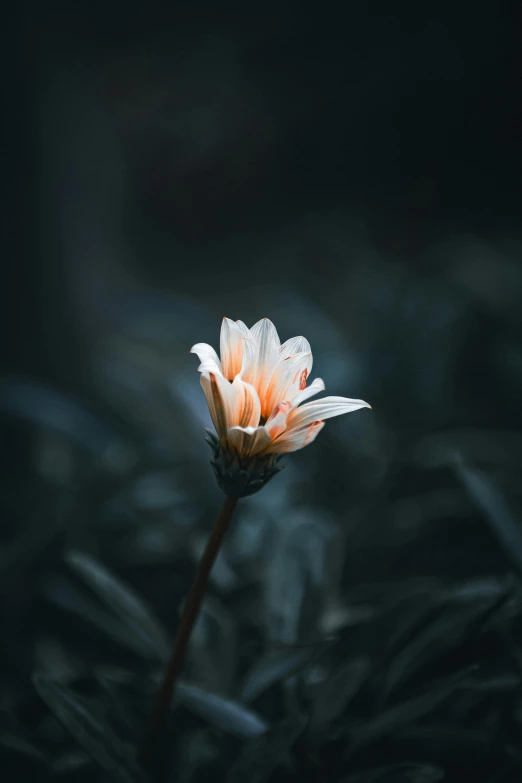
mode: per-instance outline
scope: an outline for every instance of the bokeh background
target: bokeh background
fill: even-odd
[[[2,441],[0,579],[3,642],[0,646],[0,758],[4,780],[135,781],[281,781],[430,783],[437,780],[514,783],[522,777],[522,526],[520,470],[522,441],[521,31],[515,5],[349,3],[341,8],[176,2],[121,6],[90,1],[59,9],[26,1],[12,9],[6,101],[4,348],[0,403]],[[243,502],[214,572],[156,769],[144,774],[134,753],[199,555],[221,503],[202,433],[209,420],[190,346],[201,341],[217,345],[222,315],[252,323],[267,315],[284,338],[303,333],[314,348],[314,376],[325,378],[327,393],[367,399],[374,408],[328,422],[315,445],[285,459],[286,469],[260,494]]]

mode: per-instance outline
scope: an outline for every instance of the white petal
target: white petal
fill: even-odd
[[[251,375],[252,366],[256,355],[256,344],[252,337],[243,337],[243,353],[241,370],[240,375],[244,381],[245,376]]]
[[[259,424],[261,413],[261,407],[258,395],[256,389],[251,385],[244,382],[238,374],[232,384],[232,389],[235,396],[235,409],[234,418],[229,419],[227,423],[229,428],[232,426],[249,427],[255,427]]]
[[[253,361],[256,351],[256,342],[246,324],[240,320],[236,320],[237,327],[242,333],[244,338],[243,345],[243,355],[241,372],[242,374]]]
[[[251,336],[250,331],[246,325],[245,323],[240,320],[238,320],[235,322],[238,328],[242,331],[244,336],[249,337]]]
[[[250,331],[252,337],[255,342],[256,346],[255,354],[251,363],[245,372],[244,379],[254,385],[257,389],[261,398],[269,381],[272,370],[276,363],[279,357],[280,340],[275,327],[269,319],[265,318],[255,324]]]
[[[224,418],[223,406],[219,405],[219,411],[216,407],[216,403],[212,391],[212,385],[210,379],[210,375],[207,373],[201,375],[200,382],[202,388],[206,399],[211,418],[217,433],[220,438],[224,438],[226,434],[226,422]]]
[[[201,363],[197,370],[200,372],[209,372],[207,371],[221,372],[221,362],[215,350],[210,345],[203,343],[198,343],[191,348],[190,352],[197,355]]]
[[[212,359],[207,359],[200,364],[197,369],[205,378],[210,379],[210,373],[218,374],[221,375],[221,370]]]
[[[235,388],[219,373],[210,372],[208,378],[202,373],[201,380],[201,385],[203,389],[214,425],[220,438],[225,438],[228,427],[239,421],[240,411],[240,406],[242,399],[238,391],[237,387]]]
[[[280,344],[280,340],[275,325],[267,318],[262,318],[250,328],[250,332],[254,338],[258,343],[265,342],[269,347],[271,346],[279,350]]]
[[[266,429],[272,439],[277,438],[286,428],[288,415],[292,407],[292,402],[288,401],[283,401],[276,405],[271,415],[265,424]]]
[[[293,410],[288,419],[288,428],[291,429],[304,426],[319,420],[323,420],[357,410],[364,407],[370,408],[369,404],[361,400],[333,396],[314,401]]]
[[[258,453],[264,449],[270,444],[271,439],[265,428],[261,427],[233,427],[228,430],[227,437],[230,445],[234,447],[243,456],[252,456]]]
[[[292,398],[292,406],[296,407],[310,397],[320,392],[325,390],[325,385],[323,380],[317,377],[312,383],[312,384],[301,391]]]
[[[265,454],[290,452],[298,450],[310,444],[317,436],[324,426],[324,421],[316,421],[308,425],[285,431],[282,435],[270,444],[264,451]]]
[[[281,345],[279,352],[281,358],[286,358],[298,353],[311,353],[311,346],[307,339],[301,336],[291,338]]]
[[[313,359],[311,353],[302,353],[287,358],[278,362],[273,370],[268,384],[260,396],[263,417],[270,416],[275,406],[280,402],[291,399],[298,393],[306,387],[306,380],[311,368]]]
[[[266,357],[273,353],[278,353],[280,345],[280,341],[275,325],[267,318],[263,318],[251,327],[250,333],[260,347],[260,357]]]
[[[235,322],[225,317],[222,322],[220,338],[220,348],[222,367],[222,374],[226,379],[231,380],[241,371],[243,356],[243,342],[245,335]]]

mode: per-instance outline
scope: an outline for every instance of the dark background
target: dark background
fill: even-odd
[[[3,451],[0,574],[3,642],[0,653],[0,751],[6,773],[46,781],[142,781],[133,756],[193,572],[221,501],[202,434],[209,421],[190,347],[198,341],[218,345],[222,315],[252,323],[267,315],[284,339],[302,332],[312,343],[315,376],[325,378],[327,393],[366,399],[374,409],[329,421],[314,446],[285,459],[286,469],[262,493],[241,503],[233,529],[214,571],[205,608],[192,642],[183,684],[152,779],[175,781],[341,781],[345,783],[459,781],[515,783],[522,775],[522,554],[520,456],[522,444],[521,31],[517,5],[351,3],[342,6],[167,4],[117,5],[79,2],[62,8],[24,2],[11,11],[6,49],[3,361],[0,400]]]

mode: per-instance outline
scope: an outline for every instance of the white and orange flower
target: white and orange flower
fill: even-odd
[[[201,384],[222,449],[243,459],[280,454],[300,449],[312,442],[323,428],[325,419],[370,406],[362,400],[332,396],[303,404],[306,400],[325,389],[324,382],[317,377],[308,387],[307,382],[312,366],[312,354],[309,342],[303,336],[291,338],[281,345],[276,328],[269,319],[261,319],[250,329],[242,322],[224,318],[221,327],[220,349],[221,359],[211,346],[204,343],[195,344],[191,350],[200,359]]]

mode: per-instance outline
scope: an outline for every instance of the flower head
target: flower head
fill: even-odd
[[[291,338],[281,345],[276,329],[269,319],[262,319],[250,329],[242,322],[224,318],[221,327],[220,358],[210,345],[199,343],[190,349],[200,360],[201,383],[217,435],[211,435],[210,443],[214,451],[213,465],[221,487],[228,494],[245,495],[255,492],[278,471],[274,464],[278,455],[300,449],[312,442],[323,428],[325,419],[370,406],[361,400],[333,396],[301,404],[325,388],[323,380],[317,378],[307,387],[307,382],[312,366],[312,354],[309,342],[303,336]]]

